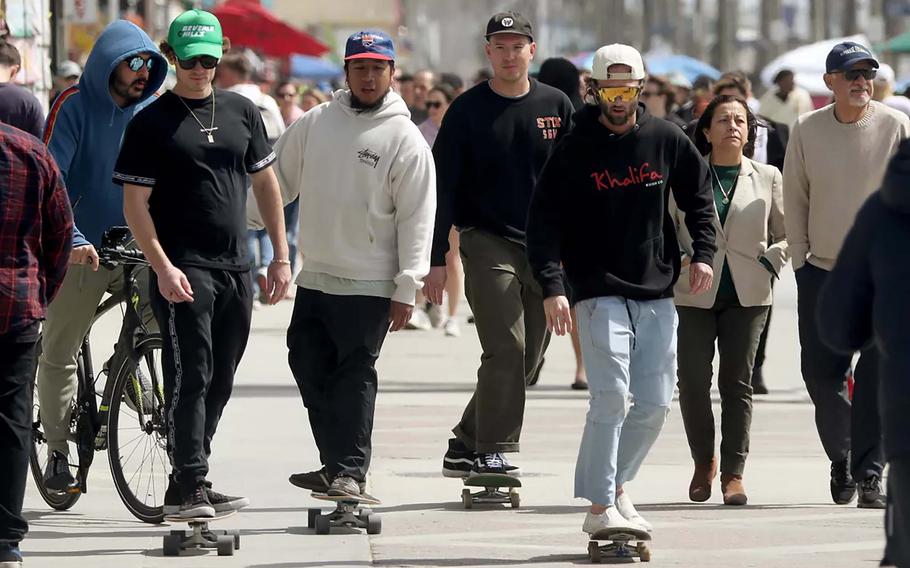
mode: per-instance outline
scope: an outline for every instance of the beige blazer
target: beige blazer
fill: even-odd
[[[785,236],[781,173],[776,167],[756,162],[744,157],[733,197],[725,223],[721,226],[716,209],[714,224],[717,235],[716,243],[718,249],[713,262],[714,279],[712,289],[694,297],[690,292],[688,258],[693,253],[692,239],[684,222],[685,215],[671,198],[670,211],[676,225],[680,248],[686,254],[679,280],[674,288],[676,305],[708,309],[714,305],[725,259],[726,258],[741,306],[759,306],[772,304],[771,274],[758,258],[768,259],[777,276],[788,259],[787,244]]]

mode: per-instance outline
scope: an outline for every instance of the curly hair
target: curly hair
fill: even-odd
[[[694,142],[699,152],[706,157],[711,151],[711,145],[704,131],[710,129],[715,111],[722,104],[734,102],[741,104],[747,115],[747,142],[743,149],[743,155],[750,159],[754,154],[754,149],[759,121],[749,107],[745,99],[739,96],[727,95],[722,95],[714,98],[708,105],[698,121],[695,132]]]

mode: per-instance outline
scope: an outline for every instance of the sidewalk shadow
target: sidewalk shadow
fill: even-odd
[[[412,558],[390,559],[378,559],[373,562],[373,566],[421,566],[444,567],[467,566],[506,566],[544,564],[553,563],[590,564],[587,555],[563,554],[554,554],[522,559],[482,558]],[[610,564],[634,562],[634,559],[605,559],[601,563]],[[610,560],[619,560],[619,562],[610,562]]]
[[[652,511],[656,512],[671,511],[719,510],[740,511],[746,512],[751,511],[774,510],[832,508],[837,506],[820,503],[800,503],[776,504],[772,503],[764,504],[750,504],[743,506],[730,506],[717,503],[702,503],[678,502],[676,503],[640,504],[636,504],[636,509],[643,511]]]

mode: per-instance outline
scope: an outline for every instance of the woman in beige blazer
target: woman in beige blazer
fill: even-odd
[[[754,144],[757,122],[744,99],[732,96],[719,96],[710,103],[697,125],[696,144],[709,161],[715,199],[717,247],[713,268],[715,277],[711,291],[700,295],[690,295],[687,272],[692,240],[683,221],[684,213],[671,206],[679,237],[683,268],[674,290],[679,317],[678,338],[678,383],[682,416],[695,466],[689,492],[691,501],[702,502],[710,499],[712,482],[717,472],[714,424],[710,394],[715,343],[720,354],[718,381],[722,410],[720,456],[721,486],[725,505],[743,505],[748,500],[741,480],[748,451],[752,406],[751,374],[761,332],[772,300],[771,278],[776,278],[787,259],[780,171],[775,167],[755,162],[748,158]]]

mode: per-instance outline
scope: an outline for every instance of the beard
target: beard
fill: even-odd
[[[385,96],[381,97],[372,103],[368,104],[359,99],[353,91],[351,91],[351,102],[350,104],[351,108],[358,112],[369,112],[378,109],[383,103]]]
[[[635,105],[626,109],[625,113],[619,116],[614,115],[610,111],[611,104],[602,104],[600,106],[601,111],[605,119],[611,124],[615,126],[621,126],[627,124],[632,116],[634,116],[637,109]]]
[[[140,82],[138,79],[128,84],[117,79],[112,78],[110,84],[111,89],[119,96],[123,98],[127,102],[126,106],[132,105],[140,100],[145,91],[144,87],[138,95],[133,94],[133,88],[138,86]],[[146,80],[146,86],[148,84]]]

